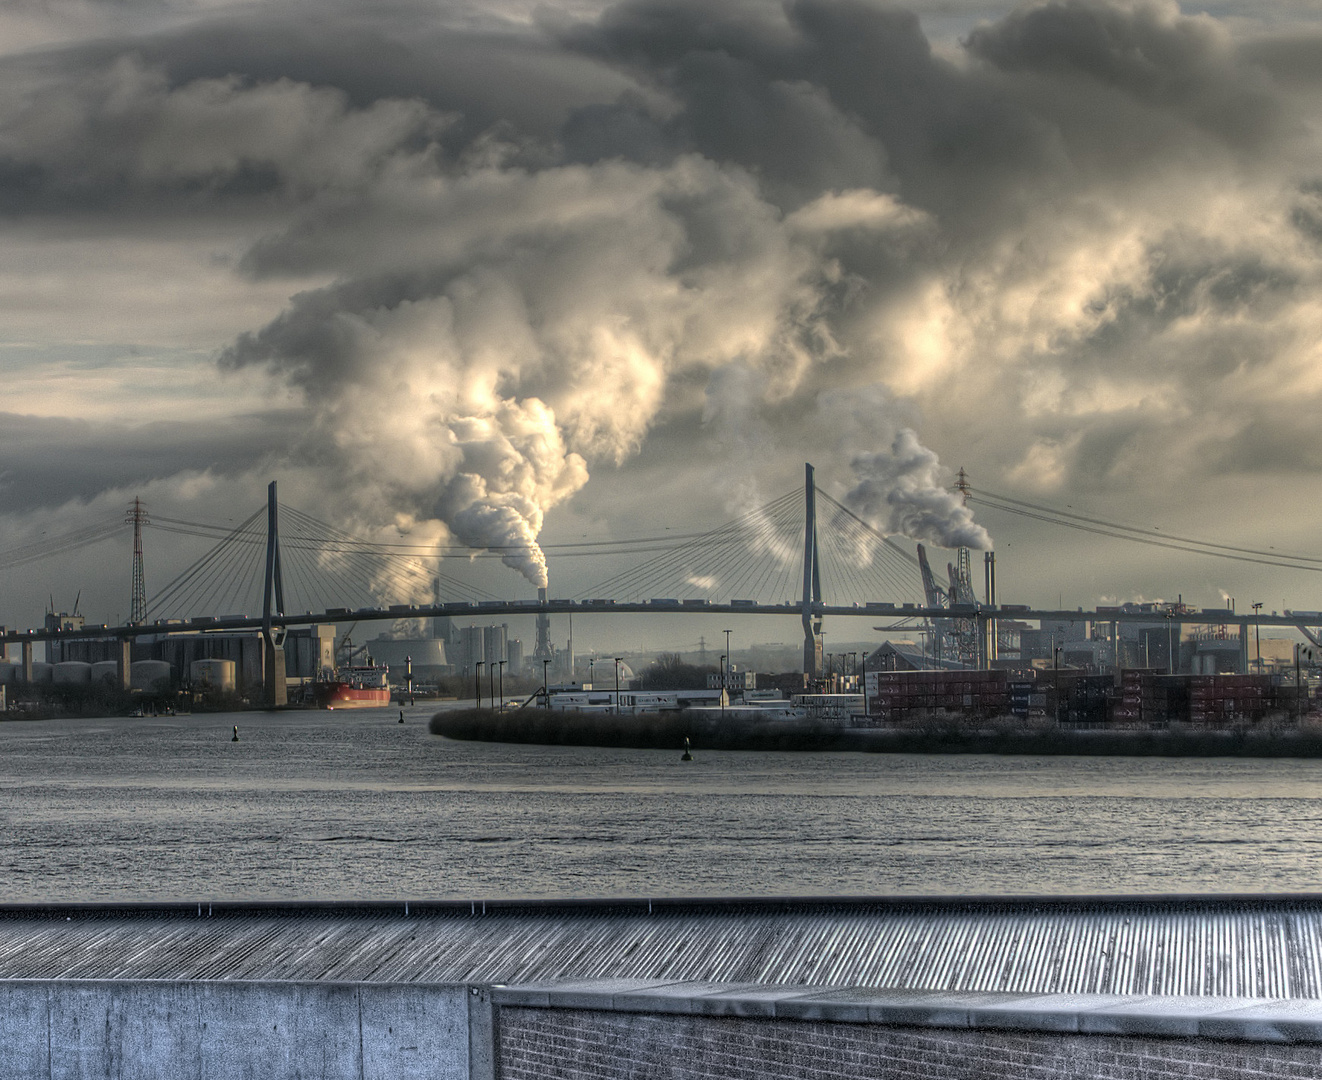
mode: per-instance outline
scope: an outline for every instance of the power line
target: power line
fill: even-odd
[[[999,511],[1096,535],[1178,551],[1261,565],[1316,572],[1322,571],[1322,558],[1289,555],[1195,539],[1072,513],[999,495],[974,488],[970,500]]]

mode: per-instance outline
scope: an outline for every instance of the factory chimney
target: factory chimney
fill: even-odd
[[[537,660],[548,660],[553,658],[553,651],[550,636],[550,616],[543,610],[538,613],[536,623],[536,636],[534,656]],[[543,605],[547,603],[548,591],[546,587],[539,587],[538,592],[538,602]]]

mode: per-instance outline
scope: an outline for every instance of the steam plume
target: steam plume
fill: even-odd
[[[897,434],[889,451],[857,455],[850,464],[861,480],[847,495],[847,503],[883,531],[947,548],[966,547],[985,550],[992,548],[991,538],[983,527],[974,522],[972,513],[959,496],[942,486],[940,464],[936,453],[921,445],[913,429],[903,428]]]

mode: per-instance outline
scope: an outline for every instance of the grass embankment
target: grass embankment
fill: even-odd
[[[694,750],[819,751],[860,751],[864,752],[1198,757],[1322,757],[1322,726],[1307,724],[1300,727],[1266,726],[1219,731],[1173,727],[1165,730],[1068,730],[1003,720],[974,731],[952,722],[935,721],[894,728],[845,728],[817,721],[754,721],[688,713],[638,714],[555,712],[530,708],[503,713],[475,709],[440,712],[431,717],[430,732],[453,739],[526,744],[680,750],[688,737]]]

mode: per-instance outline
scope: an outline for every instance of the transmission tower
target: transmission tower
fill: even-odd
[[[125,521],[133,525],[133,551],[131,596],[129,625],[140,625],[146,621],[146,596],[141,529],[144,524],[150,524],[146,508],[136,496],[133,504],[128,510]]]

